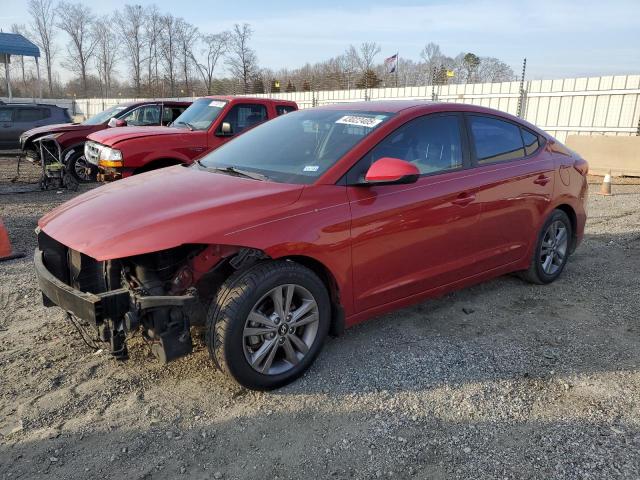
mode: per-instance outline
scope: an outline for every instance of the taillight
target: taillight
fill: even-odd
[[[574,161],[574,167],[581,175],[585,176],[588,174],[589,166],[587,161],[580,157],[576,157]]]

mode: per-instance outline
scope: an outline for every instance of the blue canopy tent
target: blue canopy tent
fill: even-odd
[[[29,56],[34,57],[36,64],[39,92],[39,98],[42,98],[42,86],[40,76],[39,65],[38,60],[40,56],[40,49],[33,43],[20,34],[8,33],[0,32],[0,63],[5,63],[5,73],[8,97],[12,98],[10,79],[9,68],[10,59],[11,55]]]

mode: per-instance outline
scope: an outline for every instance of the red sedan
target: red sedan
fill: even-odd
[[[126,357],[128,336],[140,331],[158,358],[166,362],[192,351],[190,326],[204,326],[211,358],[225,372],[247,388],[264,389],[279,387],[301,375],[316,358],[329,331],[335,333],[371,317],[503,274],[519,271],[526,280],[543,285],[556,280],[584,235],[587,163],[545,132],[511,115],[477,106],[410,101],[345,103],[291,113],[246,132],[189,167],[178,166],[141,175],[90,191],[49,213],[40,220],[35,265],[46,305],[60,305],[71,316],[92,324],[117,357]]]

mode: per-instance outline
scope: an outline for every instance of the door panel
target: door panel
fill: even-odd
[[[354,299],[356,311],[361,311],[446,284],[471,275],[470,271],[475,257],[475,225],[479,219],[480,207],[474,198],[476,192],[468,189],[464,180],[465,170],[420,178],[416,184],[363,187],[348,187],[352,218],[352,244]]]
[[[6,108],[0,107],[0,147],[5,148],[10,148],[14,136],[12,131],[13,123],[13,113],[14,109],[10,108]]]
[[[544,148],[540,148],[527,134],[527,141],[522,141],[522,133],[529,131],[509,121],[486,116],[469,115],[468,123],[479,118],[478,129],[471,123],[471,145],[480,163],[474,170],[473,183],[478,189],[477,200],[481,208],[478,232],[477,266],[484,271],[499,267],[523,259],[529,253],[532,242],[536,241],[538,230],[553,195],[555,174],[553,157]],[[491,152],[491,157],[483,158],[482,151]],[[519,139],[520,145],[514,145]]]

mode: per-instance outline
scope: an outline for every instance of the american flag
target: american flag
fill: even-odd
[[[390,57],[386,58],[384,61],[388,73],[393,73],[396,71],[398,59],[398,52]]]

